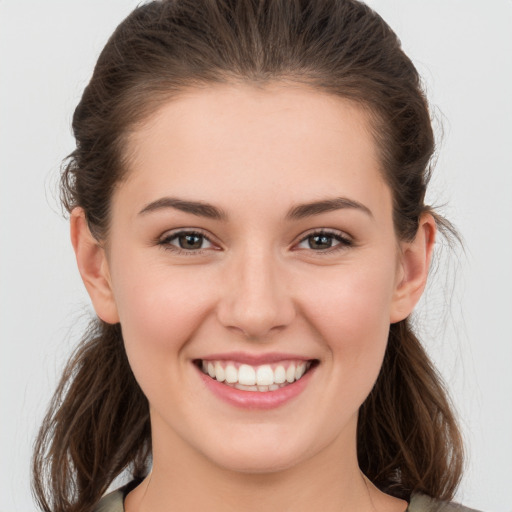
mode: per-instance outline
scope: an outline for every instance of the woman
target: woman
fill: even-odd
[[[307,510],[414,511],[462,509],[445,503],[452,498],[462,471],[462,447],[457,425],[438,377],[407,321],[424,288],[438,227],[450,231],[450,225],[424,203],[434,142],[428,109],[415,69],[387,24],[365,5],[355,1],[152,1],[136,9],[118,28],[104,48],[73,119],[77,147],[63,170],[63,201],[71,216],[71,233],[78,266],[99,319],[69,364],[39,436],[34,463],[34,487],[43,510],[68,511],[261,510]],[[132,481],[123,489],[101,498],[116,476],[127,468]]]

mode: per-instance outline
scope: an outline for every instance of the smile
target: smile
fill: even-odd
[[[218,360],[203,360],[196,361],[196,363],[203,373],[218,382],[242,391],[263,392],[276,391],[293,383],[301,379],[314,363],[314,361],[293,360],[283,361],[271,364],[266,364],[255,366],[234,361]]]

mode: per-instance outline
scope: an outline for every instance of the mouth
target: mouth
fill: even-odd
[[[265,393],[274,392],[298,382],[320,362],[316,359],[308,360],[299,360],[289,359],[267,364],[253,365],[230,360],[196,359],[194,363],[202,373],[217,382],[229,387],[242,391]]]

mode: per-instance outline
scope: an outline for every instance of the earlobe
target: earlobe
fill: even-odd
[[[431,214],[425,212],[420,219],[419,226],[415,237],[413,241],[403,243],[400,265],[401,269],[400,276],[397,281],[392,304],[390,318],[390,323],[396,323],[406,318],[413,310],[420,298],[426,285],[431,260],[435,243],[436,225],[434,218]]]
[[[73,209],[70,220],[70,233],[79,271],[97,314],[104,321],[111,324],[119,323],[119,318],[111,284],[108,262],[104,249],[92,235],[88,226],[83,209],[78,207]]]

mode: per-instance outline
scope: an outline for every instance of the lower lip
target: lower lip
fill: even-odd
[[[316,368],[315,366],[309,370],[298,380],[293,383],[274,391],[261,392],[257,391],[246,391],[237,389],[221,383],[205,374],[196,366],[196,368],[202,380],[209,390],[222,400],[238,408],[263,410],[276,408],[290,401],[299,395],[307,386]]]

